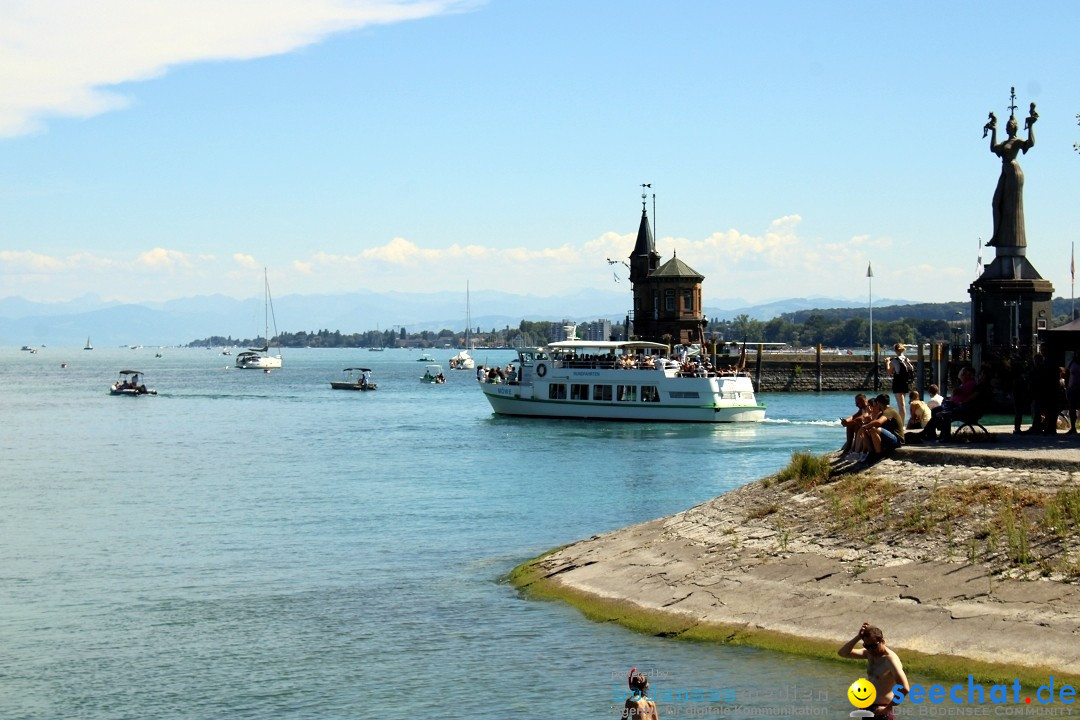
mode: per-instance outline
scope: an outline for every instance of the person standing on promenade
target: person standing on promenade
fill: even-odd
[[[885,645],[882,630],[863,622],[856,636],[843,645],[837,652],[841,657],[867,660],[866,679],[875,686],[876,694],[874,704],[869,708],[874,714],[875,720],[893,720],[893,687],[899,685],[903,687],[905,697],[910,691],[910,685],[898,656]],[[854,648],[861,640],[863,648]]]
[[[649,698],[648,678],[640,673],[635,673],[633,668],[629,678],[629,683],[632,695],[626,699],[622,715],[623,720],[658,720],[655,702]]]
[[[1030,391],[1032,368],[1032,359],[1024,353],[1018,352],[1012,356],[1010,368],[1014,415],[1014,434],[1019,434],[1023,432],[1022,427],[1024,416],[1032,412],[1032,400]]]
[[[1069,427],[1066,434],[1077,434],[1076,426],[1078,410],[1080,410],[1080,348],[1073,352],[1072,357],[1066,368],[1066,395],[1068,411]]]
[[[1057,431],[1057,418],[1061,408],[1062,382],[1061,369],[1047,362],[1041,353],[1036,353],[1033,358],[1033,367],[1031,375],[1032,425],[1025,433],[1054,435]]]
[[[908,395],[915,379],[915,372],[911,363],[904,354],[906,349],[904,345],[898,342],[894,346],[895,356],[889,359],[887,367],[887,373],[892,379],[892,391],[896,399],[897,411],[900,417],[902,427],[906,427],[906,411]]]

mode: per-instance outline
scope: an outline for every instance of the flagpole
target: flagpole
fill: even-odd
[[[1071,244],[1071,260],[1070,264],[1071,282],[1071,321],[1076,319],[1075,298],[1075,240]]]
[[[867,274],[868,282],[869,323],[870,352],[872,358],[874,353],[873,330],[873,315],[872,292],[872,281],[873,275],[871,263],[868,262]]]

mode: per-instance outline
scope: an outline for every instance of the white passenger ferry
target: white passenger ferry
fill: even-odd
[[[520,349],[506,377],[492,377],[488,373],[479,384],[496,414],[540,417],[643,421],[705,422],[758,422],[764,419],[765,407],[756,400],[752,379],[744,373],[719,374],[702,371],[688,372],[677,362],[661,357],[669,350],[666,345],[642,341],[594,341],[568,340],[549,344],[543,348]]]

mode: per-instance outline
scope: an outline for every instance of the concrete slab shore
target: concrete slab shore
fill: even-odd
[[[703,637],[820,654],[834,652],[865,620],[882,627],[890,644],[927,671],[950,672],[966,666],[991,679],[1025,673],[1031,679],[1047,673],[1080,678],[1080,529],[1052,513],[1080,496],[1080,442],[1076,436],[1039,437],[1011,434],[1011,428],[991,428],[994,437],[978,442],[909,447],[870,468],[853,467],[812,488],[768,477],[675,515],[576,542],[518,569],[515,582],[540,594],[569,600],[599,619],[614,619],[643,631],[673,636]]]

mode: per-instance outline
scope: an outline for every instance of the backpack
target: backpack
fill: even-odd
[[[909,360],[904,356],[897,356],[899,363],[899,369],[894,373],[897,380],[909,383],[909,384],[913,382],[915,374],[914,368]]]

